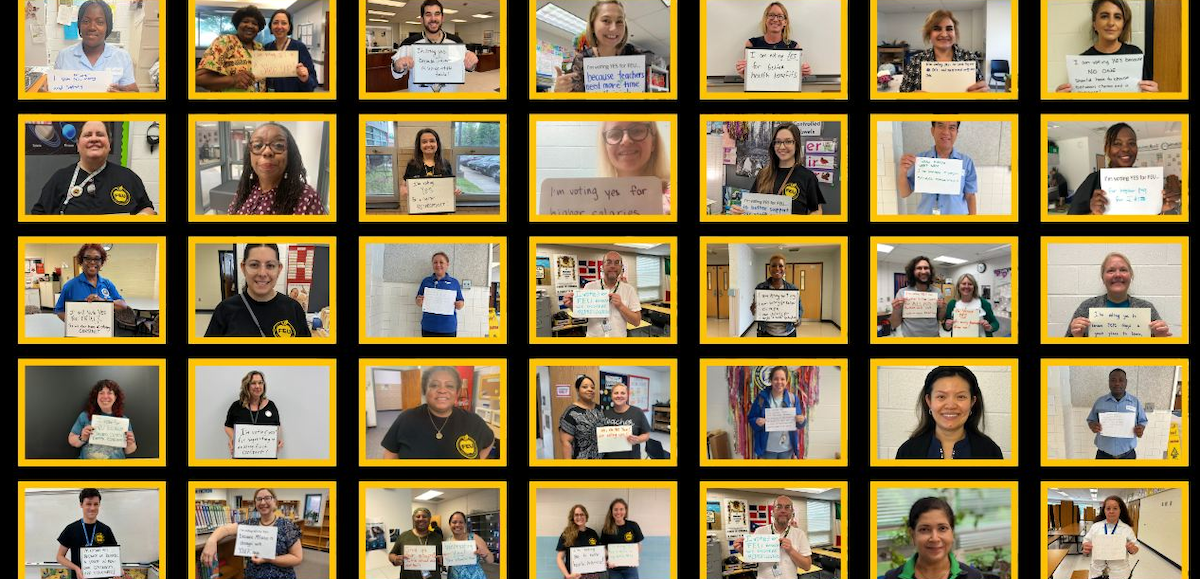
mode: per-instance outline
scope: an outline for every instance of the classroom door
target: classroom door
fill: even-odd
[[[401,371],[402,379],[402,408],[406,410],[408,409],[415,408],[423,403],[423,394],[421,391],[421,369],[411,369]]]
[[[729,318],[729,306],[726,300],[728,293],[729,282],[728,277],[728,265],[708,266],[706,291],[707,299],[707,317],[719,318]]]
[[[1182,24],[1187,19],[1182,15],[1181,0],[1154,0],[1153,5],[1153,79],[1158,82],[1160,92],[1178,92],[1182,90],[1182,49]]]
[[[555,459],[570,459],[564,455],[559,440],[559,433],[557,426],[562,415],[573,403],[575,397],[574,384],[577,377],[582,374],[590,377],[598,383],[599,379],[599,366],[551,366],[549,368],[550,382],[547,390],[551,408],[550,423],[552,434],[550,440],[543,443],[553,445]]]
[[[822,293],[822,281],[823,263],[798,263],[790,265],[791,282],[800,289],[801,301],[804,312],[803,320],[819,321],[821,317]]]

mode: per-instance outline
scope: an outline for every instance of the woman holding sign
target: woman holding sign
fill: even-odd
[[[628,42],[629,37],[624,6],[619,0],[597,0],[591,9],[584,32],[577,37],[573,60],[566,72],[555,70],[556,77],[552,92],[581,92],[585,91],[584,80],[585,58],[640,55],[648,53]]]
[[[58,52],[53,69],[68,71],[106,71],[112,73],[112,82],[108,87],[107,92],[138,92],[138,86],[135,79],[133,62],[128,52],[114,44],[107,44],[106,40],[113,31],[114,22],[112,9],[107,2],[100,0],[88,0],[79,5],[77,16],[78,31],[80,42]]]
[[[603,410],[604,417],[599,426],[631,426],[631,434],[626,437],[628,443],[632,445],[632,449],[628,451],[610,452],[602,453],[601,458],[608,459],[641,459],[640,445],[650,439],[650,425],[641,408],[629,405],[629,386],[623,383],[618,383],[611,386],[610,390],[613,406]]]
[[[284,51],[298,51],[298,63],[296,67],[294,78],[271,78],[267,80],[268,90],[278,92],[313,92],[317,85],[315,66],[310,53],[306,46],[298,40],[290,38],[293,29],[291,13],[286,10],[278,9],[273,13],[269,24],[271,32],[275,38],[274,44],[269,45],[271,50]]]
[[[984,579],[980,571],[958,560],[953,553],[955,539],[954,532],[956,519],[952,508],[944,499],[937,497],[924,497],[913,503],[906,521],[916,552],[903,566],[891,569],[884,575],[884,579],[915,578]]]
[[[233,12],[231,20],[236,33],[223,35],[213,40],[197,65],[195,76],[195,85],[213,92],[259,92],[261,88],[252,72],[252,58],[251,51],[263,51],[263,46],[254,39],[266,25],[266,21],[260,10],[251,4]]]
[[[251,134],[245,150],[243,165],[235,197],[228,207],[228,215],[324,215],[325,211],[321,198],[306,180],[307,174],[297,143],[288,129],[280,124],[270,122],[259,126]]]
[[[83,244],[74,258],[82,270],[82,274],[72,278],[62,285],[60,294],[54,309],[55,314],[61,319],[66,320],[66,301],[84,301],[88,302],[109,301],[113,303],[115,312],[124,310],[128,307],[112,282],[98,274],[108,259],[107,252],[101,244]]]
[[[1139,549],[1135,532],[1132,526],[1132,520],[1125,502],[1117,496],[1109,496],[1104,500],[1102,513],[1085,534],[1081,548],[1082,555],[1092,556],[1088,577],[1098,577],[1105,575],[1111,579],[1127,579],[1132,574],[1127,555],[1137,554]],[[1121,547],[1119,553],[1098,553],[1095,545],[1096,541],[1119,542]],[[1100,558],[1106,555],[1119,555],[1120,558]]]
[[[1094,40],[1093,46],[1080,54],[1084,56],[1123,55],[1139,55],[1144,53],[1139,47],[1128,43],[1132,34],[1130,23],[1132,12],[1125,0],[1093,0],[1091,7],[1091,33]],[[1159,92],[1158,83],[1152,80],[1151,60],[1144,58],[1142,80],[1137,84],[1140,92]],[[1056,92],[1072,92],[1072,85],[1067,82],[1056,87]]]
[[[243,575],[244,579],[296,579],[295,568],[303,561],[303,552],[300,540],[301,532],[295,524],[278,514],[276,496],[273,490],[261,487],[254,492],[254,504],[259,516],[245,523],[228,523],[215,529],[205,542],[201,557],[202,563],[206,566],[214,565],[217,561],[217,545],[224,538],[238,535],[240,525],[276,527],[277,531],[276,541],[273,558],[265,558],[256,556],[248,558]]]
[[[768,262],[769,278],[756,286],[755,291],[762,290],[785,291],[800,291],[796,287],[784,279],[786,267],[786,258],[781,254],[775,254],[770,257]],[[757,322],[757,337],[797,337],[797,328],[800,324],[803,316],[803,306],[801,301],[797,299],[798,311],[795,322]],[[755,313],[758,306],[753,298],[750,307],[751,312]]]
[[[252,370],[242,378],[240,390],[238,399],[228,409],[224,429],[228,439],[228,446],[231,458],[234,452],[235,434],[235,425],[239,424],[281,426],[280,415],[278,410],[273,401],[268,399],[265,395],[266,389],[265,377],[260,371]],[[276,432],[277,442],[277,451],[283,447],[283,441],[281,429],[277,428]]]
[[[462,386],[462,378],[457,369],[450,366],[436,366],[423,369],[420,386],[426,403],[401,412],[383,438],[384,458],[392,459],[488,459],[495,440],[494,432],[481,417],[456,406]]]
[[[136,451],[137,447],[131,423],[127,419],[123,446],[114,446],[106,444],[93,444],[91,440],[96,428],[92,425],[93,418],[97,415],[119,418],[125,418],[123,413],[125,396],[119,385],[114,381],[105,379],[97,382],[91,389],[85,409],[78,416],[68,436],[68,443],[73,447],[80,449],[79,459],[123,459]]]
[[[953,331],[955,310],[962,312],[971,320],[972,325],[977,325],[979,333],[986,337],[992,337],[994,332],[998,330],[1000,325],[994,314],[989,300],[982,299],[979,295],[977,282],[971,274],[965,272],[958,279],[952,291],[952,299],[945,305],[946,316],[942,326],[948,331]],[[976,332],[966,332],[970,336],[975,336]]]
[[[790,373],[786,366],[776,366],[770,370],[770,387],[760,391],[747,416],[747,420],[753,434],[753,447],[754,457],[760,459],[801,459],[800,452],[799,428],[806,422],[803,404],[788,388]],[[779,410],[770,414],[794,415],[795,427],[784,430],[768,431],[766,416],[769,410]]]
[[[415,299],[416,305],[422,308],[421,337],[457,337],[457,311],[465,306],[465,301],[459,281],[447,274],[447,270],[450,262],[447,254],[443,252],[436,252],[431,259],[433,274],[422,280]],[[437,306],[425,307],[425,296],[427,289],[436,292],[453,292],[453,309],[445,313]],[[446,300],[439,298],[439,304]]]
[[[1004,459],[1003,454],[999,446],[979,429],[984,419],[984,405],[983,396],[976,377],[968,368],[960,366],[942,366],[933,369],[926,378],[918,400],[918,425],[908,440],[901,445],[896,454],[896,459]]]
[[[615,121],[600,123],[599,144],[598,177],[658,177],[662,184],[662,205],[664,214],[669,214],[671,209],[670,194],[670,164],[669,145],[655,122],[624,122]]]
[[[628,513],[628,504],[624,499],[618,498],[611,501],[600,536],[602,545],[636,545],[637,552],[640,553],[641,548],[640,544],[644,539],[640,526],[635,522],[626,518]],[[638,566],[615,566],[609,561],[608,579],[639,579]]]
[[[204,337],[273,337],[277,338],[312,337],[306,313],[300,303],[288,296],[276,291],[276,282],[282,268],[278,245],[273,244],[246,244],[243,251],[243,258],[240,267],[246,283],[243,291],[220,302],[214,310]]]
[[[801,162],[797,155],[801,142],[799,129],[794,124],[786,123],[776,127],[770,151],[770,163],[759,170],[751,187],[751,193],[787,195],[792,201],[791,213],[795,215],[822,215],[821,205],[825,203],[816,175],[810,170],[797,164]],[[743,214],[743,208],[739,205],[730,207],[730,214]]]
[[[495,563],[495,556],[488,548],[483,539],[478,534],[471,533],[464,513],[457,511],[451,514],[448,521],[452,535],[452,541],[472,541],[475,545],[475,557],[490,563]],[[484,571],[481,565],[477,562],[471,565],[448,565],[448,579],[485,579]],[[444,554],[447,541],[443,541],[442,545]]]
[[[576,503],[571,509],[568,515],[568,522],[563,532],[560,536],[556,547],[558,568],[565,579],[598,579],[604,575],[603,573],[571,573],[570,549],[576,547],[592,547],[601,545],[601,540],[598,534],[587,526],[589,515],[585,506]]]
[[[404,176],[400,184],[400,196],[405,199],[408,195],[407,179],[454,177],[453,167],[451,163],[444,159],[439,135],[433,128],[424,128],[417,132],[414,145],[414,156],[406,165]],[[455,197],[462,195],[462,190],[456,186],[454,191]]]
[[[1129,295],[1129,290],[1133,277],[1132,266],[1127,257],[1121,253],[1113,252],[1104,257],[1101,267],[1101,279],[1106,289],[1106,294],[1084,300],[1077,308],[1073,314],[1067,330],[1066,337],[1088,337],[1091,323],[1089,310],[1093,308],[1147,308],[1150,312],[1149,332],[1151,337],[1171,337],[1170,327],[1161,317],[1152,303]]]
[[[960,89],[967,92],[984,92],[988,90],[983,71],[978,65],[980,59],[978,53],[967,51],[957,46],[959,23],[950,10],[940,9],[929,14],[923,26],[922,37],[926,43],[932,43],[931,48],[911,55],[904,67],[900,92],[925,92],[922,88],[922,63],[927,62],[976,62],[975,83]]]
[[[1131,168],[1135,165],[1138,153],[1137,136],[1133,128],[1123,121],[1110,126],[1105,132],[1104,149],[1108,161],[1107,168]],[[1081,183],[1072,199],[1068,214],[1073,215],[1104,215],[1108,209],[1109,201],[1106,193],[1101,187],[1101,169],[1093,172]],[[1181,191],[1177,189],[1170,194],[1165,188],[1161,193],[1162,199],[1161,214],[1176,213],[1181,204]]]
[[[745,48],[784,50],[796,50],[800,48],[795,40],[790,40],[790,29],[788,12],[785,6],[779,2],[772,2],[764,10],[761,25],[763,36],[748,39],[745,44]],[[735,68],[738,74],[743,76],[746,66],[746,59],[741,59],[736,62]],[[801,72],[803,76],[812,75],[809,63],[802,63]]]

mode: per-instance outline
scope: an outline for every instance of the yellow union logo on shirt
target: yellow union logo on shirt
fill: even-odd
[[[95,533],[93,541],[96,544],[104,544],[107,540],[105,535],[102,533]]]
[[[783,194],[787,196],[792,199],[795,199],[798,195],[798,184],[789,182],[783,189]]]
[[[131,197],[128,191],[122,186],[115,186],[110,192],[111,199],[115,203],[122,206],[127,205],[130,201]]]
[[[597,544],[597,539],[593,537],[588,539],[588,544],[593,546]]]
[[[295,337],[296,333],[295,329],[288,320],[283,320],[273,325],[272,329],[274,337],[283,337],[288,338]]]
[[[456,447],[461,456],[468,459],[473,459],[477,458],[479,449],[478,448],[475,440],[468,435],[464,434],[457,439],[456,443]]]
[[[624,535],[624,540],[627,542],[632,542],[633,538],[633,535],[631,531],[627,531]]]

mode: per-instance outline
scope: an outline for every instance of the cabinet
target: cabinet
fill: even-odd
[[[671,429],[670,418],[670,405],[656,404],[652,406],[652,429],[656,431],[670,433]]]
[[[330,549],[330,537],[329,502],[327,499],[322,506],[321,525],[312,525],[301,522],[301,547],[315,549],[328,552]]]

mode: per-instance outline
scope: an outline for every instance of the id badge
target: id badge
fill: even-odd
[[[605,337],[611,336],[613,329],[612,323],[611,323],[610,319],[605,319],[602,323],[602,327]]]
[[[778,564],[774,564],[772,568],[772,577],[776,579],[780,579],[783,575],[780,569]]]

